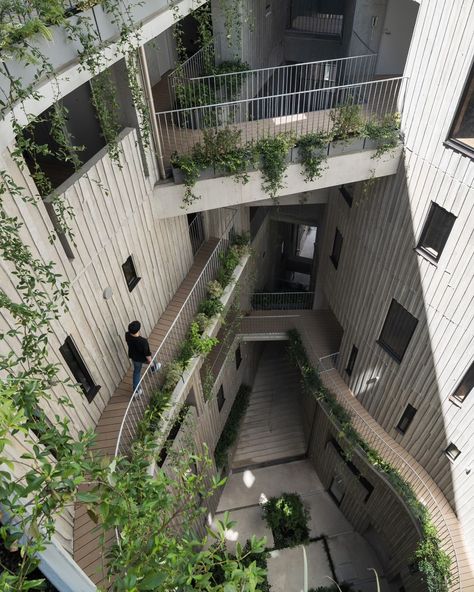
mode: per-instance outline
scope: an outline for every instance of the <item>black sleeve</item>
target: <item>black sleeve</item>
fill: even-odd
[[[146,356],[150,356],[151,358],[151,354],[150,347],[148,342],[149,341],[145,339],[144,346],[144,355]]]

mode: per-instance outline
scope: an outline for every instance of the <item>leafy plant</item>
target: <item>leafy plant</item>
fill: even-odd
[[[383,116],[382,120],[370,120],[365,124],[364,131],[364,135],[371,140],[375,141],[377,145],[377,150],[373,157],[374,158],[378,158],[383,154],[397,147],[400,141],[400,117],[398,113],[394,113]]]
[[[225,288],[229,284],[232,277],[234,271],[240,261],[240,250],[235,244],[230,247],[225,252],[220,254],[220,266],[219,270],[217,274],[217,279],[221,286]]]
[[[186,367],[182,361],[176,360],[168,363],[164,371],[165,375],[164,383],[162,387],[165,392],[172,392],[178,383],[182,378]]]
[[[263,178],[262,189],[275,201],[277,192],[284,187],[283,181],[287,165],[288,152],[294,144],[294,137],[290,134],[280,133],[275,136],[262,139],[256,145],[256,153],[260,159],[260,168]]]
[[[241,422],[247,409],[250,397],[251,389],[248,385],[242,384],[238,391],[226,422],[216,446],[214,453],[215,462],[217,467],[226,471],[228,463],[228,451],[233,446],[237,439]]]
[[[223,309],[223,305],[220,299],[214,298],[208,298],[201,303],[199,308],[199,312],[205,315],[210,319],[211,319],[221,313]]]
[[[296,146],[299,150],[301,157],[304,177],[306,181],[312,181],[322,175],[323,165],[327,159],[327,145],[331,138],[326,133],[320,133],[311,133],[301,137],[296,141]]]
[[[347,142],[348,140],[361,134],[363,130],[363,124],[362,113],[360,105],[353,102],[353,100],[350,100],[340,107],[331,111],[330,113],[330,117],[332,124],[331,134],[334,141],[340,141]]]
[[[309,531],[308,524],[310,516],[308,511],[305,507],[299,494],[293,493],[285,493],[280,496],[270,498],[263,506],[263,517],[268,526],[272,531],[276,549],[286,548],[309,543]]]
[[[196,315],[195,320],[199,327],[200,332],[204,332],[207,329],[211,322],[211,319],[205,314],[201,312]]]
[[[353,592],[353,583],[342,582],[339,584],[335,584],[327,586],[319,586],[316,588],[312,588],[307,592]]]
[[[215,280],[213,280],[208,283],[207,288],[208,295],[212,298],[220,298],[223,292],[223,288],[219,281]]]

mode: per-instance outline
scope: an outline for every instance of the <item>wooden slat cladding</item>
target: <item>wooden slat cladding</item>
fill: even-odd
[[[146,178],[137,144],[136,130],[125,130],[120,137],[122,152],[120,169],[103,150],[82,169],[59,189],[76,214],[71,226],[77,243],[72,246],[75,259],[68,259],[59,241],[52,244],[47,240],[53,226],[42,203],[38,207],[5,196],[6,211],[24,223],[20,235],[35,257],[48,262],[54,260],[58,273],[71,284],[69,307],[59,322],[53,323],[50,339],[49,362],[59,364],[61,379],[70,376],[59,350],[68,335],[72,336],[95,382],[103,387],[90,404],[83,394],[59,385],[54,390],[54,396],[69,396],[74,406],[66,409],[56,404],[55,397],[43,403],[49,417],[68,415],[73,435],[96,425],[110,397],[115,391],[130,366],[123,336],[129,322],[136,318],[141,319],[145,335],[155,325],[190,268],[193,260],[186,215],[166,220],[155,220],[152,213],[152,189],[156,181],[152,159],[148,157],[150,176]],[[5,152],[1,157],[16,183],[35,195],[37,191],[25,168],[22,172]],[[72,508],[58,518],[58,538],[65,549],[72,553]],[[141,282],[129,293],[121,266],[129,255],[133,256]],[[10,266],[3,261],[0,265],[0,285],[11,298],[18,299]],[[17,349],[16,339],[9,338],[2,343],[5,350]],[[1,332],[10,325],[12,319],[0,313]],[[106,301],[102,293],[106,287],[112,288],[113,296]]]
[[[405,139],[405,153],[396,175],[375,181],[369,189],[357,185],[353,208],[349,209],[335,188],[331,194],[321,255],[321,278],[329,304],[344,329],[339,370],[359,400],[380,425],[420,463],[441,489],[460,519],[469,551],[474,550],[474,508],[472,501],[474,394],[468,395],[461,405],[454,405],[450,397],[472,362],[474,353],[474,192],[473,188],[474,166],[472,159],[444,146],[474,55],[474,4],[470,1],[448,3],[439,1],[421,3],[405,72],[409,77],[402,122]],[[398,364],[377,343],[392,298],[396,300],[419,321],[402,361]],[[452,213],[456,219],[439,261],[435,264],[415,250],[432,202]],[[345,238],[338,269],[334,269],[329,260],[336,225]],[[408,403],[418,409],[416,419],[403,435],[395,429]],[[351,377],[343,372],[354,344],[359,350]],[[451,441],[462,451],[454,463],[443,452]]]

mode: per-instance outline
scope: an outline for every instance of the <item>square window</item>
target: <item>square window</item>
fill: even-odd
[[[456,219],[454,215],[433,202],[424,225],[418,245],[418,249],[435,261],[439,260],[453,226]]]
[[[353,346],[350,355],[347,367],[345,370],[348,375],[351,376],[355,363],[358,351],[358,349],[354,344]]]
[[[236,366],[236,370],[238,370],[240,366],[242,361],[241,348],[240,343],[239,345],[235,351],[235,358]]]
[[[344,199],[350,208],[351,206],[352,208],[354,193],[354,184],[349,184],[345,185],[340,185],[339,190]]]
[[[219,412],[220,412],[225,402],[225,398],[224,394],[223,385],[221,385],[217,394],[217,400],[218,408]]]
[[[134,263],[132,257],[130,255],[122,266],[127,285],[129,292],[130,292],[134,289],[141,279],[141,278],[137,276]]]
[[[474,155],[474,64],[473,64],[460,100],[447,141],[447,145],[459,150],[472,158]]]
[[[101,386],[96,384],[92,378],[89,371],[78,350],[74,342],[69,335],[59,350],[62,355],[75,379],[85,394],[88,401],[91,402],[99,391]]]
[[[450,461],[454,461],[458,458],[461,453],[461,451],[452,443],[450,443],[444,452]]]
[[[417,411],[412,405],[408,404],[397,426],[397,430],[404,434],[405,434],[411,423]]]
[[[401,362],[418,323],[418,320],[393,298],[388,312],[379,338],[377,343],[399,363]]]
[[[452,398],[459,402],[463,402],[473,388],[474,386],[474,361],[468,369],[462,380],[452,395]]]
[[[337,227],[335,233],[332,251],[330,258],[335,268],[337,269],[341,253],[343,238]]]

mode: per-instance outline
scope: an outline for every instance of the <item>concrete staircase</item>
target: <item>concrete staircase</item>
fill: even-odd
[[[237,471],[252,467],[278,463],[304,457],[306,450],[302,419],[300,378],[297,371],[290,364],[285,351],[286,342],[269,342],[262,353],[247,411],[241,429],[237,446],[232,463],[232,470]]]

